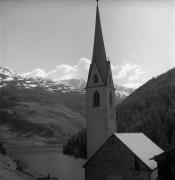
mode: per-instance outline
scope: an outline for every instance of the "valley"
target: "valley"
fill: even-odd
[[[24,140],[25,143],[34,144],[55,144],[65,143],[72,135],[77,133],[78,131],[86,126],[85,97],[85,91],[86,81],[81,79],[77,79],[63,80],[59,82],[55,82],[48,79],[33,77],[23,76],[9,69],[1,67],[0,71],[0,127],[1,131],[0,136],[1,139],[6,138],[13,139],[13,142],[20,143],[21,141],[18,142],[19,138]],[[115,84],[116,90],[116,96],[115,96],[117,104],[127,97],[134,90],[121,87]]]

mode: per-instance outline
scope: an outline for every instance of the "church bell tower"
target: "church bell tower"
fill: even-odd
[[[95,33],[94,40],[93,52],[92,56],[92,60],[89,71],[87,83],[86,88],[86,97],[87,119],[87,152],[88,160],[92,156],[105,141],[112,133],[116,132],[115,104],[115,90],[114,88],[110,62],[107,58],[106,55],[101,26],[99,10],[98,4],[98,0],[97,0],[96,15]]]

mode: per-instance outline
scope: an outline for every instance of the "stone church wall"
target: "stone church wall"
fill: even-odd
[[[121,141],[113,136],[112,136],[99,151],[95,155],[93,159],[89,161],[85,169],[85,174],[86,180],[95,180],[99,179],[102,180],[106,180],[115,179],[115,175],[121,175],[126,180],[135,180],[139,179],[140,180],[143,176],[143,180],[147,180],[150,179],[150,172],[149,172],[147,167],[140,161],[141,165],[141,170],[139,171],[134,171],[134,156],[130,151],[124,144],[120,142]]]

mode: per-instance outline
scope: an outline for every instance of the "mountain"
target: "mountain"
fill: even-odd
[[[119,104],[117,105],[116,110],[117,132],[141,132],[145,133],[148,137],[161,147],[162,149],[167,150],[175,147],[175,68],[155,78],[153,78],[136,90],[126,98]],[[76,156],[74,157],[79,157],[86,158],[86,129],[82,129],[76,134],[71,137],[68,142],[64,145],[63,152],[66,154],[70,154]]]
[[[155,142],[160,145],[163,149],[167,149],[174,145],[175,141],[175,118],[174,120],[175,114],[175,68],[157,77],[150,80],[125,99],[122,103],[117,106],[116,111],[116,116],[118,124],[118,130],[121,132],[125,131],[129,132],[134,131],[142,131],[148,136]]]
[[[6,68],[4,68],[0,67],[0,78],[1,82],[5,80],[6,82],[7,80],[7,82],[12,80],[19,75],[10,69]]]
[[[1,67],[0,70],[0,125],[1,137],[6,138],[8,142],[13,142],[17,143],[19,142],[25,143],[26,141],[32,143],[55,143],[53,142],[61,143],[65,142],[71,135],[75,133],[86,125],[85,110],[85,88],[86,82],[81,79],[77,79],[63,80],[59,82],[55,82],[48,79],[35,77],[36,76],[21,75],[17,73],[10,69]],[[134,90],[121,87],[116,85],[116,101],[119,103],[129,94]],[[18,142],[16,142],[13,138],[18,139]]]

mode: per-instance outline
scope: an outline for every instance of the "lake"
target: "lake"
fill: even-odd
[[[62,152],[62,148],[57,146],[43,146],[39,147],[35,146],[25,147],[19,147],[7,146],[6,148],[9,155],[11,155],[13,158],[21,160],[27,163],[28,166],[31,170],[43,175],[46,176],[50,173],[50,176],[58,177],[61,180],[83,180],[85,179],[84,174],[84,170],[82,167],[85,162],[85,160],[80,159],[76,159],[72,157],[63,154]]]

